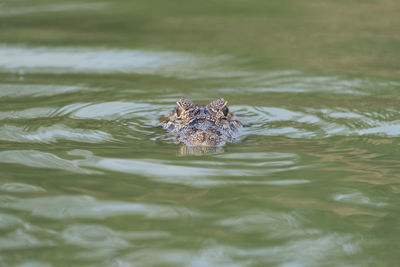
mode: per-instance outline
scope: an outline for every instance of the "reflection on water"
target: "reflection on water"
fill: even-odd
[[[32,84],[10,84],[0,83],[0,97],[8,97],[12,98],[16,97],[29,96],[34,97],[49,96],[79,91],[86,90],[91,90],[96,91],[95,89],[91,89],[85,88],[81,86],[59,86],[42,84],[38,85]]]
[[[297,170],[308,166],[296,166],[295,162],[286,160],[277,153],[278,157],[266,159],[262,158],[253,160],[253,162],[232,161],[215,164],[211,161],[190,161],[186,162],[191,166],[177,165],[174,161],[150,159],[143,159],[137,160],[133,159],[111,158],[102,157],[93,155],[90,151],[78,150],[67,151],[69,155],[84,157],[84,159],[67,160],[50,153],[30,150],[11,150],[0,152],[0,162],[22,164],[30,167],[54,169],[67,170],[73,172],[85,174],[99,174],[104,173],[95,170],[92,168],[103,170],[134,174],[146,177],[160,182],[175,183],[181,183],[186,185],[199,186],[211,186],[231,184],[252,184],[283,185],[300,184],[307,183],[310,181],[303,179],[267,180],[251,179],[251,177],[264,176],[264,177],[272,175],[276,173]],[[247,177],[242,180],[219,179],[219,177]],[[214,165],[214,169],[210,167]]]
[[[100,201],[88,196],[70,196],[48,197],[24,199],[19,199],[9,196],[4,195],[0,197],[0,206],[5,207],[9,209],[24,210],[32,213],[32,215],[55,219],[78,218],[106,218],[112,216],[116,216],[124,214],[129,215],[140,215],[149,218],[166,218],[177,217],[180,213],[173,208],[161,206],[137,203],[125,203],[113,201]]]
[[[227,265],[242,266],[249,266],[257,264],[278,264],[282,262],[290,266],[312,266],[316,261],[334,265],[339,260],[347,262],[346,257],[351,257],[359,251],[359,245],[362,240],[359,236],[335,234],[321,234],[316,231],[309,238],[303,239],[295,239],[285,242],[279,246],[258,248],[256,247],[243,247],[226,244],[219,244],[212,240],[208,240],[204,242],[204,246],[197,251],[186,250],[182,249],[166,249],[160,252],[150,248],[137,249],[131,252],[118,257],[117,261],[128,265],[132,262],[140,262],[144,265],[172,264],[177,265],[186,264],[190,266],[223,266]]]
[[[365,196],[360,192],[355,191],[357,192],[353,192],[345,194],[341,193],[342,194],[337,194],[332,198],[336,201],[349,203],[363,205],[379,206],[383,206],[387,205],[387,203],[375,201]]]
[[[80,167],[73,161],[63,159],[57,156],[50,153],[43,152],[31,150],[12,150],[8,151],[0,151],[0,162],[5,163],[15,163],[20,164],[31,167],[42,168],[58,169],[65,170],[71,172],[84,173],[91,174],[100,172],[84,169]]]
[[[240,80],[239,84],[243,87],[245,87],[246,92],[251,93],[265,94],[270,93],[311,93],[324,92],[332,94],[366,95],[370,95],[369,91],[377,84],[369,80],[353,79],[344,80],[339,77],[330,77],[324,76],[304,77],[304,73],[297,71],[286,71],[270,72],[266,73],[257,71],[258,72],[249,73]],[[236,94],[240,87],[234,88],[226,88],[218,89],[221,93],[230,94]],[[381,84],[380,87],[390,87],[390,84]]]
[[[40,127],[35,131],[27,131],[24,127],[20,127],[9,125],[3,125],[0,129],[0,140],[7,141],[22,143],[45,143],[56,142],[57,140],[64,139],[78,142],[95,143],[99,143],[107,141],[112,141],[113,139],[111,135],[105,132],[98,130],[86,130],[77,128],[73,129],[60,124],[56,124],[49,127]]]
[[[189,155],[206,155],[223,153],[224,152],[224,148],[222,147],[205,147],[200,146],[196,147],[189,147],[185,145],[181,144],[179,144],[177,150],[177,154],[182,156]]]
[[[0,190],[4,191],[13,192],[41,192],[46,191],[46,190],[38,186],[31,185],[27,184],[17,183],[5,183],[0,186]]]
[[[69,47],[61,48],[39,47],[35,48],[4,46],[0,46],[0,69],[8,71],[15,71],[22,70],[27,72],[60,73],[70,72],[74,73],[89,72],[102,73],[125,72],[129,72],[141,74],[153,74],[186,78],[213,77],[230,77],[243,74],[237,71],[221,70],[218,68],[223,62],[227,61],[231,58],[227,56],[218,56],[214,57],[180,52],[149,51],[141,50],[114,50],[102,49],[94,50],[91,48],[71,48]]]
[[[76,119],[89,119],[112,120],[117,120],[122,118],[127,119],[146,117],[151,118],[155,118],[158,107],[144,103],[120,102],[108,102],[106,103],[102,103],[89,105],[78,107],[75,110],[70,116]]]
[[[62,235],[66,242],[70,244],[82,246],[89,248],[113,248],[113,250],[117,250],[126,248],[131,245],[123,238],[123,234],[118,234],[122,237],[118,237],[117,233],[110,229],[102,226],[90,225],[74,225],[69,227],[62,232]]]
[[[0,16],[3,17],[13,16],[41,12],[57,12],[83,9],[84,10],[88,10],[104,8],[108,5],[105,3],[89,3],[59,4],[45,5],[25,6],[17,6],[9,5],[13,3],[6,3],[9,1],[5,1],[4,5],[0,11]]]
[[[30,234],[20,230],[16,230],[16,231],[10,233],[0,238],[0,247],[2,250],[15,249],[19,249],[36,248],[41,247],[48,248],[54,246],[54,244],[52,241],[48,240],[39,239],[34,236]]]

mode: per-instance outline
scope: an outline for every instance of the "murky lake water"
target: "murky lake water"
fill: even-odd
[[[22,1],[0,1],[0,249],[0,266],[372,266],[395,266],[399,264],[400,207],[400,138],[399,21],[394,17],[400,5],[393,1],[372,2],[284,1],[277,3],[259,1],[179,2],[112,1],[104,2],[38,1],[35,5]],[[192,155],[157,125],[159,117],[170,112],[181,96],[203,104],[222,96],[229,101],[230,110],[242,118],[245,124],[238,141],[204,155]]]

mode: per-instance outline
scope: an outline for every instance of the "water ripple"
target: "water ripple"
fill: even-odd
[[[38,128],[36,131],[30,131],[24,127],[20,127],[6,124],[7,125],[0,126],[0,140],[7,141],[22,143],[49,143],[56,142],[59,140],[66,140],[78,142],[91,143],[98,143],[105,142],[114,141],[114,138],[108,133],[98,130],[94,130],[74,128],[70,128],[64,125],[60,124],[53,125],[48,127],[43,126]]]
[[[321,262],[331,265],[335,265],[338,261],[350,263],[346,258],[357,253],[360,249],[361,238],[355,235],[333,233],[302,239],[292,239],[280,245],[267,245],[263,247],[255,247],[249,246],[243,247],[235,246],[231,244],[219,244],[212,240],[208,240],[200,250],[194,251],[179,249],[164,249],[161,251],[149,248],[143,248],[121,256],[118,260],[119,266],[128,266],[132,262],[140,262],[145,266],[164,265],[162,264],[174,265],[197,266],[244,266],[263,265],[267,266],[271,265],[282,266],[320,266]]]
[[[202,166],[208,162],[187,162],[190,166],[184,166],[175,164],[166,160],[158,160],[111,158],[107,158],[93,155],[90,151],[78,150],[73,150],[68,152],[70,155],[81,156],[85,158],[81,160],[77,160],[79,166],[136,174],[148,177],[158,182],[171,183],[176,183],[199,187],[208,186],[213,186],[231,184],[247,184],[270,185],[290,185],[308,183],[308,180],[300,179],[284,180],[280,181],[259,179],[249,180],[249,177],[265,177],[273,173],[297,170],[304,167],[297,166],[287,162],[270,164],[259,164],[258,168],[240,168],[240,165],[235,168],[226,168],[230,163],[225,164],[222,168],[211,168]],[[242,180],[218,179],[218,177],[248,177]],[[276,166],[282,166],[277,169]],[[244,162],[243,166],[247,166]]]
[[[4,250],[5,249],[21,249],[41,247],[50,247],[55,245],[54,241],[48,240],[44,239],[46,238],[38,238],[22,230],[18,230],[9,233],[1,237],[0,238],[0,249]]]
[[[3,8],[0,11],[0,17],[5,17],[21,15],[40,12],[56,12],[74,10],[87,10],[100,9],[109,5],[106,3],[74,3],[70,4],[62,4],[40,5],[40,4],[33,6],[12,6],[6,5],[1,7]]]
[[[43,118],[47,118],[52,116],[53,114],[57,109],[53,108],[31,108],[29,109],[22,110],[4,111],[0,111],[0,120],[5,119],[24,119]]]
[[[263,163],[258,164],[251,169],[239,168],[224,168],[231,163],[227,163],[220,168],[204,168],[204,163],[188,162],[192,165],[199,165],[197,166],[184,166],[175,164],[165,160],[127,159],[121,158],[109,158],[93,155],[90,151],[80,150],[73,150],[68,152],[70,155],[83,157],[83,159],[66,160],[50,153],[33,150],[11,150],[0,152],[0,162],[7,163],[16,163],[31,167],[41,168],[58,169],[79,173],[90,174],[99,174],[103,173],[92,169],[93,168],[118,172],[136,174],[150,178],[160,182],[175,183],[180,183],[195,186],[205,186],[223,184],[257,184],[284,185],[304,183],[309,182],[306,180],[287,180],[281,181],[247,180],[209,180],[204,178],[209,177],[213,177],[217,178],[221,176],[226,177],[255,177],[266,176],[274,173],[294,170],[298,170],[300,167],[286,161],[278,162],[273,162],[273,164]],[[246,162],[241,165],[246,166]],[[275,167],[280,166],[280,168]]]
[[[152,117],[157,118],[158,112],[154,111],[160,108],[157,106],[144,103],[126,102],[116,101],[114,102],[107,102],[95,104],[82,104],[74,106],[75,110],[70,114],[71,118],[80,119],[94,119],[107,120],[124,119],[146,117]],[[63,108],[69,111],[72,109],[70,108]]]
[[[19,218],[12,215],[0,213],[0,230],[3,230],[14,229],[22,226],[23,228],[24,224],[25,224],[23,220]]]
[[[390,108],[375,112],[364,112],[357,110],[350,110],[342,108],[332,109],[314,109],[306,108],[296,111],[283,108],[250,106],[239,106],[238,112],[247,119],[248,127],[244,129],[245,135],[249,134],[273,136],[285,136],[293,138],[323,138],[340,135],[345,136],[376,135],[381,135],[391,137],[396,137],[400,136],[400,111]]]
[[[98,174],[101,172],[86,169],[79,167],[77,163],[73,161],[63,159],[55,155],[50,153],[37,151],[33,150],[11,150],[7,151],[0,151],[0,162],[5,163],[9,163],[20,164],[31,167],[38,168],[58,169],[65,170],[71,172],[77,173],[92,174]]]
[[[240,75],[241,71],[233,70],[227,71],[220,68],[219,64],[232,58],[229,56],[213,56],[199,55],[182,52],[174,52],[135,50],[120,50],[62,47],[63,48],[46,47],[35,47],[37,48],[10,46],[2,45],[0,48],[0,68],[9,71],[18,71],[23,70],[29,72],[65,73],[68,72],[76,73],[87,72],[102,73],[125,72],[143,74],[154,74],[166,76],[174,76],[182,78],[215,77],[230,77]]]
[[[6,191],[9,192],[45,192],[46,190],[41,187],[27,184],[17,183],[5,183],[0,186],[0,190]]]
[[[270,152],[258,152],[254,153],[227,153],[219,155],[216,155],[213,157],[227,159],[232,160],[230,159],[241,160],[262,160],[260,161],[271,160],[286,159],[296,161],[298,160],[298,155],[292,153]]]
[[[198,177],[217,176],[252,176],[257,174],[257,171],[238,169],[216,169],[196,167],[176,165],[164,160],[157,160],[113,158],[102,157],[93,155],[90,151],[78,150],[73,150],[68,153],[71,155],[82,156],[86,158],[78,161],[81,166],[91,167],[107,170],[137,174],[152,178],[159,178],[163,181],[187,182]]]
[[[43,84],[8,84],[0,83],[0,97],[7,97],[12,98],[25,96],[36,97],[50,96],[68,93],[79,91],[98,91],[98,89],[84,87],[75,85],[73,86],[51,85]]]
[[[171,237],[170,233],[163,231],[148,231],[134,232],[116,231],[110,228],[101,225],[83,224],[72,224],[62,231],[61,236],[68,244],[76,245],[92,249],[111,248],[114,250],[124,249],[128,247],[132,247],[130,240],[142,240],[163,239]]]
[[[114,250],[123,249],[129,247],[130,243],[123,238],[123,236],[118,236],[118,234],[110,228],[98,225],[71,225],[61,233],[61,235],[67,244],[76,245],[91,248],[106,248],[110,247]]]
[[[21,210],[29,212],[33,215],[43,217],[57,219],[84,218],[91,218],[102,219],[115,216],[126,215],[135,215],[142,216],[146,218],[171,218],[178,217],[180,214],[179,210],[169,206],[164,206],[149,204],[136,203],[113,201],[102,201],[86,195],[79,196],[75,196],[61,195],[63,196],[32,198],[16,198],[9,196],[1,196],[0,201],[0,207],[11,209]]]
[[[364,195],[361,192],[357,191],[353,191],[355,192],[345,193],[339,193],[334,195],[333,198],[336,201],[341,202],[358,205],[367,205],[371,206],[382,207],[387,205],[387,203],[373,199],[370,198]]]
[[[311,93],[342,94],[363,96],[373,94],[377,88],[384,89],[389,89],[394,88],[399,85],[393,82],[378,82],[367,79],[353,78],[348,78],[337,76],[315,76],[298,71],[292,70],[288,70],[286,71],[276,71],[268,72],[254,71],[242,76],[241,78],[236,80],[232,86],[227,88],[215,88],[214,90],[224,94],[234,95],[246,93],[249,94],[284,93],[288,94]]]

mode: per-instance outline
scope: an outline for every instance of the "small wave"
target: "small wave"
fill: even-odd
[[[77,107],[72,113],[71,111],[70,117],[76,119],[94,119],[109,120],[139,118],[148,117],[152,117],[157,118],[158,112],[159,107],[157,106],[144,103],[126,102],[117,101],[113,102],[108,102],[93,104],[82,104]]]
[[[109,4],[105,3],[82,3],[66,4],[62,4],[40,5],[40,4],[33,6],[26,6],[28,5],[20,6],[13,6],[7,5],[7,1],[5,6],[2,5],[2,9],[0,11],[0,17],[7,17],[34,13],[43,12],[58,12],[74,10],[89,10],[105,8]]]
[[[110,248],[114,251],[132,246],[128,240],[134,240],[159,239],[159,238],[163,239],[172,236],[168,232],[162,231],[152,231],[132,232],[116,231],[110,228],[101,225],[83,224],[74,224],[62,231],[61,235],[65,242],[69,244],[92,249],[95,248]]]
[[[164,160],[148,159],[136,159],[110,158],[102,157],[93,155],[90,151],[78,150],[72,150],[68,154],[78,156],[82,156],[86,159],[79,160],[79,166],[88,167],[127,173],[137,174],[159,180],[159,181],[179,183],[186,183],[199,177],[218,176],[251,176],[260,174],[260,172],[250,170],[234,169],[218,169],[176,165]]]
[[[199,55],[183,52],[161,51],[131,50],[120,50],[64,47],[59,48],[49,47],[33,47],[11,46],[2,45],[0,48],[0,68],[4,70],[13,71],[23,71],[36,73],[40,72],[53,73],[112,73],[119,72],[143,74],[151,74],[184,78],[215,77],[230,77],[242,75],[242,72],[235,70],[227,70],[227,68],[221,68],[221,63],[230,60],[231,56],[215,56]]]
[[[25,96],[36,97],[51,96],[68,93],[79,91],[97,91],[97,89],[80,86],[63,86],[59,85],[35,84],[8,84],[0,83],[0,97],[6,97],[13,98]]]
[[[275,241],[275,245],[273,244],[264,247],[256,246],[236,246],[233,244],[228,244],[220,243],[210,237],[207,241],[203,241],[204,246],[195,251],[184,249],[168,249],[158,250],[151,248],[144,248],[133,251],[118,257],[118,262],[124,266],[134,262],[140,262],[147,266],[163,265],[186,266],[254,266],[258,265],[271,266],[320,266],[321,262],[331,265],[335,265],[339,260],[350,266],[352,262],[348,258],[360,251],[361,244],[363,240],[357,235],[333,233],[334,234],[323,234],[306,238],[293,238],[285,242],[281,242]],[[266,242],[259,239],[259,242]],[[260,237],[259,233],[256,237]]]
[[[78,142],[91,143],[97,143],[113,141],[114,139],[111,134],[98,130],[92,130],[75,128],[73,129],[61,124],[58,124],[47,127],[42,126],[35,131],[30,131],[24,127],[20,127],[6,124],[7,125],[0,126],[0,140],[5,141],[15,142],[22,143],[51,143],[56,142],[59,140],[66,140]]]
[[[400,111],[391,108],[374,112],[364,112],[357,110],[351,110],[342,108],[332,109],[315,109],[305,108],[294,111],[283,108],[251,106],[239,106],[238,110],[241,115],[247,119],[248,127],[244,129],[245,135],[285,136],[292,138],[326,138],[334,136],[349,136],[378,135],[390,137],[396,137],[400,136]]]
[[[7,119],[26,119],[43,118],[47,118],[52,116],[57,109],[53,108],[32,108],[23,110],[7,111],[0,111],[0,120]]]
[[[35,216],[57,219],[80,218],[96,218],[98,219],[124,215],[132,215],[141,216],[147,218],[170,218],[179,217],[180,213],[178,208],[167,206],[129,202],[109,201],[102,201],[86,195],[79,196],[75,196],[61,195],[63,196],[31,198],[25,198],[5,197],[0,198],[0,207],[5,207],[9,209],[23,210],[31,213]]]
[[[339,193],[334,195],[333,198],[335,201],[352,204],[359,205],[366,205],[380,207],[385,206],[388,204],[387,203],[373,199],[370,198],[366,196],[359,191],[352,191],[354,192],[344,193]]]
[[[337,94],[360,95],[369,95],[374,93],[376,88],[385,89],[389,89],[397,86],[392,82],[384,82],[374,81],[367,79],[354,78],[350,79],[338,76],[322,76],[314,75],[292,70],[293,71],[279,71],[265,72],[257,71],[249,72],[236,80],[232,85],[232,87],[218,88],[213,89],[219,92],[231,95],[247,93],[255,94],[274,93],[292,93],[296,94],[301,93],[314,93]]]
[[[27,184],[19,183],[5,183],[0,186],[0,190],[10,192],[45,192],[46,190],[41,187]]]
[[[27,166],[37,168],[58,169],[65,170],[70,172],[88,174],[98,174],[101,172],[86,169],[79,167],[75,161],[63,159],[55,155],[50,153],[37,151],[33,150],[9,150],[7,151],[0,151],[0,162],[5,163],[21,164]]]
[[[119,249],[123,249],[131,246],[129,242],[121,235],[119,235],[114,231],[110,228],[98,225],[71,225],[61,233],[61,235],[67,244],[74,245],[78,245],[82,247],[93,248],[112,248],[114,251]]]
[[[15,216],[7,214],[1,213],[0,214],[0,229],[3,230],[7,230],[18,228],[23,228],[24,224],[25,224],[23,220]]]
[[[55,245],[55,242],[50,240],[46,240],[45,238],[39,238],[25,231],[19,230],[15,231],[7,234],[0,237],[0,249],[4,250],[17,249],[22,249],[42,247],[51,247]]]

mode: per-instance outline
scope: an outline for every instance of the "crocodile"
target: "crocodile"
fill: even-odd
[[[222,98],[220,98],[204,106],[200,106],[187,99],[179,99],[175,108],[169,116],[165,116],[160,119],[160,123],[162,127],[172,134],[176,136],[176,141],[190,147],[219,147],[224,145],[229,142],[234,142],[238,134],[240,129],[243,125],[239,118],[228,110],[227,104],[228,102]]]

